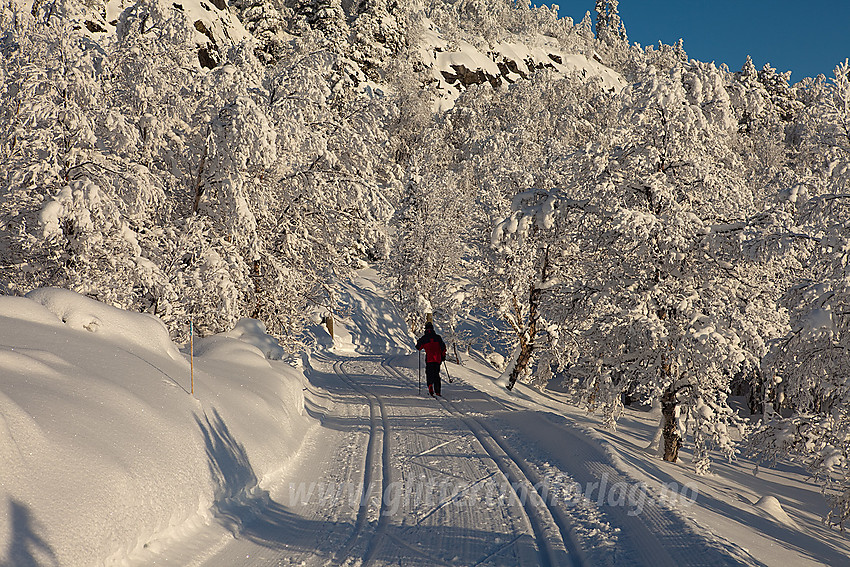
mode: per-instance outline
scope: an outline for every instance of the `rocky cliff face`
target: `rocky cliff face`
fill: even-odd
[[[191,28],[199,65],[212,69],[222,62],[225,48],[251,37],[256,42],[257,52],[264,61],[271,62],[283,56],[292,42],[309,42],[317,48],[334,52],[352,65],[355,87],[361,89],[381,84],[393,58],[412,58],[408,62],[423,72],[422,77],[436,95],[435,110],[449,109],[462,91],[472,85],[488,83],[496,89],[529,77],[537,70],[549,69],[559,74],[576,73],[583,77],[599,80],[605,89],[617,91],[626,84],[620,75],[602,63],[597,55],[573,52],[555,37],[527,32],[520,36],[509,33],[489,34],[491,38],[502,37],[501,41],[470,35],[457,26],[445,31],[428,17],[429,10],[446,14],[436,1],[429,7],[415,2],[404,6],[393,0],[147,0],[134,4],[127,0],[69,0],[60,5],[40,0],[24,0],[23,8],[44,15],[51,11],[62,10],[62,15],[95,37],[114,33],[124,12],[130,9],[139,13],[138,24],[153,29],[155,18],[183,17]]]
[[[156,0],[133,3],[127,0],[71,0],[64,2],[50,2],[46,0],[25,0],[17,5],[18,9],[30,12],[38,18],[45,19],[60,17],[77,29],[85,29],[96,41],[117,31],[122,14],[131,9],[139,14],[140,33],[146,33],[157,28],[159,19],[183,16],[194,31],[194,41],[197,46],[199,65],[212,68],[220,63],[222,50],[251,36],[237,16],[237,10],[228,5],[227,0]]]
[[[470,85],[488,83],[495,89],[529,77],[536,71],[542,69],[550,69],[557,73],[566,74],[576,73],[587,79],[598,79],[606,90],[619,91],[627,84],[621,75],[599,61],[581,54],[566,52],[555,39],[540,35],[528,38],[524,41],[502,42],[479,47],[465,41],[452,41],[442,35],[432,24],[428,24],[419,52],[423,64],[429,71],[438,91],[442,93],[440,108],[450,107],[459,94]]]

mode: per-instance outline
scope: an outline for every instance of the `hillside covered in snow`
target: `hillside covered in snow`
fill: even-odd
[[[0,363],[3,367],[0,490],[6,508],[0,516],[0,565],[171,565],[237,567],[341,563],[435,565],[837,565],[850,550],[847,538],[820,522],[827,507],[802,468],[785,465],[753,475],[748,459],[722,465],[709,477],[652,457],[648,449],[659,414],[642,408],[627,408],[616,431],[600,428],[599,419],[572,405],[565,394],[520,386],[508,393],[495,370],[475,350],[448,364],[443,373],[443,399],[430,398],[422,385],[406,324],[385,297],[374,270],[365,270],[341,289],[340,303],[357,309],[336,323],[332,338],[323,324],[310,325],[305,339],[311,346],[297,359],[281,360],[282,351],[257,320],[242,319],[233,330],[178,345],[169,341],[163,324],[149,315],[123,311],[67,290],[43,288],[22,297],[0,297]]]
[[[318,325],[356,316],[357,307],[340,301],[347,282],[366,265],[376,266],[409,333],[418,334],[428,316],[437,322],[456,357],[475,351],[499,370],[504,391],[526,386],[561,395],[613,432],[628,412],[656,407],[660,423],[657,459],[703,475],[744,457],[763,467],[801,466],[820,490],[826,526],[841,530],[850,516],[850,389],[847,382],[850,341],[850,216],[850,65],[838,61],[833,75],[789,83],[790,74],[746,60],[735,70],[688,58],[685,44],[631,45],[616,0],[599,1],[581,22],[559,17],[556,10],[503,0],[384,0],[44,1],[14,0],[0,8],[0,295],[11,326],[20,311],[39,322],[25,349],[59,333],[56,322],[97,332],[105,318],[58,313],[71,293],[138,317],[103,315],[120,327],[122,360],[136,356],[140,333],[155,338],[155,362],[166,377],[185,373],[185,354],[175,349],[193,337],[213,340],[198,355],[243,348],[221,338],[259,337],[283,359],[299,361]],[[115,405],[115,421],[154,403],[153,415],[172,407],[196,437],[186,475],[204,472],[204,428],[218,427],[212,407],[194,406],[161,384],[158,402],[139,401],[131,384],[126,398],[104,383],[103,398],[36,378],[6,414],[44,448],[55,442],[39,438],[41,421],[69,417],[38,414],[40,396],[72,396],[82,407]],[[60,361],[8,349],[3,356],[26,384],[29,370],[51,377]],[[230,490],[210,480],[190,507],[206,522],[217,490]],[[102,465],[115,471],[140,456],[121,448]],[[72,457],[58,448],[43,455],[45,475]],[[247,406],[266,398],[259,384],[239,383]],[[267,426],[303,432],[308,423],[295,416]],[[0,449],[9,458],[22,456],[7,433]],[[263,474],[282,464],[276,458],[256,457]],[[107,455],[115,451],[106,434],[91,449]],[[33,490],[21,474],[13,475],[15,490]],[[101,504],[106,502],[94,487],[79,488]],[[100,389],[82,358],[79,372]],[[138,533],[155,533],[164,526],[162,518]],[[121,486],[150,486],[130,476]],[[14,399],[5,381],[0,394]],[[179,451],[167,443],[156,451]]]

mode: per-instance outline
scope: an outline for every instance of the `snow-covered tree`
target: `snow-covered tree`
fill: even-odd
[[[451,162],[450,125],[444,125],[424,133],[423,145],[413,158],[408,180],[393,220],[394,231],[393,250],[385,269],[396,295],[396,301],[412,330],[421,328],[427,313],[436,314],[439,322],[447,325],[449,332],[453,332],[455,315],[459,306],[457,293],[469,258],[466,243],[468,238],[469,218],[473,189]]]
[[[240,12],[240,18],[244,26],[253,36],[258,41],[262,59],[272,62],[284,56],[288,50],[286,45],[291,36],[287,33],[288,19],[292,19],[292,11],[279,0],[237,0],[231,4]]]
[[[19,293],[37,285],[63,285],[127,308],[152,308],[151,297],[145,290],[156,284],[139,264],[146,264],[139,240],[144,220],[165,202],[161,181],[145,166],[126,159],[141,142],[138,129],[118,108],[112,107],[109,53],[72,26],[39,24],[22,17],[17,28],[7,30],[5,66],[3,164],[8,174],[3,202],[7,241],[4,265],[13,269],[8,278]]]
[[[359,87],[366,79],[355,63],[320,49],[309,38],[268,60],[252,41],[229,47],[212,31],[221,65],[205,71],[198,56],[198,27],[187,12],[156,2],[143,2],[126,9],[118,18],[115,35],[96,35],[71,23],[38,23],[25,13],[6,32],[3,60],[3,163],[9,173],[3,203],[3,251],[4,289],[20,293],[39,285],[63,285],[122,307],[150,311],[162,317],[179,338],[191,316],[201,333],[222,330],[248,314],[263,319],[271,330],[295,338],[310,301],[320,301],[334,281],[363,258],[376,259],[387,254],[386,220],[392,211],[386,191],[397,192],[395,174],[381,147],[390,148],[383,124],[390,118],[384,99]]]
[[[767,461],[787,457],[801,461],[821,484],[832,505],[828,520],[843,527],[850,516],[850,468],[848,443],[850,390],[847,380],[850,327],[850,287],[848,283],[848,261],[850,257],[850,195],[850,76],[850,65],[846,62],[837,67],[830,86],[820,89],[820,96],[808,113],[812,122],[809,143],[819,150],[807,154],[815,157],[810,175],[798,184],[782,192],[786,214],[777,217],[768,234],[775,253],[797,268],[782,301],[789,313],[791,327],[785,335],[777,339],[762,363],[768,386],[765,396],[765,421],[753,439],[755,453]]]
[[[494,289],[494,302],[498,307],[497,313],[506,321],[516,336],[517,342],[516,350],[505,373],[507,377],[507,388],[512,390],[518,378],[529,371],[537,349],[547,332],[552,334],[553,330],[547,328],[546,312],[544,302],[547,291],[560,283],[560,263],[562,256],[558,231],[566,223],[561,219],[556,220],[558,200],[550,192],[532,190],[516,195],[512,205],[512,213],[493,228],[490,253],[495,270],[492,277],[498,284]]]
[[[769,310],[771,283],[742,249],[750,216],[757,211],[761,196],[746,185],[733,142],[736,130],[720,71],[712,66],[680,64],[663,73],[650,66],[640,81],[624,92],[620,126],[605,133],[598,144],[588,146],[564,189],[564,196],[596,217],[590,226],[597,247],[583,259],[590,264],[565,281],[565,324],[572,325],[572,347],[577,390],[589,406],[602,408],[611,423],[617,418],[623,394],[663,404],[666,460],[675,460],[686,431],[693,435],[695,468],[707,471],[711,443],[729,457],[735,452],[729,427],[737,421],[727,402],[732,375],[758,365],[774,323],[762,319]]]
[[[596,15],[595,26],[597,39],[608,42],[619,41],[628,42],[625,27],[619,15],[618,4],[618,0],[596,0],[596,5],[595,9]]]

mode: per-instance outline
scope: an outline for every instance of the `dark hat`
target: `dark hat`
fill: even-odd
[[[433,330],[434,327],[432,322],[429,321],[425,323],[425,329],[428,330]]]

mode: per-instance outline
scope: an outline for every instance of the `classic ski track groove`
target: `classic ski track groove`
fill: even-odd
[[[351,553],[359,541],[363,539],[371,498],[373,475],[373,470],[380,466],[381,482],[379,516],[374,533],[369,540],[363,556],[362,566],[368,566],[382,546],[389,516],[386,512],[388,505],[384,497],[384,487],[391,485],[390,446],[388,438],[390,430],[383,402],[378,396],[368,391],[354,381],[344,368],[345,363],[353,361],[339,360],[332,365],[335,373],[356,391],[367,399],[370,410],[370,429],[364,468],[363,493],[352,534],[340,550],[334,553],[332,561],[336,564],[342,564],[348,560]],[[377,461],[376,448],[379,436],[381,445],[381,459]],[[380,436],[378,433],[380,422]]]
[[[638,564],[652,565],[656,567],[675,567],[683,565],[705,566],[710,565],[730,565],[741,559],[761,564],[746,551],[736,546],[731,550],[718,549],[715,542],[701,534],[694,532],[688,519],[679,515],[650,499],[643,508],[640,518],[633,516],[614,514],[625,532],[623,537],[628,540],[639,540],[642,544],[632,542],[629,547],[639,557]],[[584,458],[576,459],[586,463],[586,473],[574,479],[586,484],[607,475],[611,483],[626,482],[630,480],[610,462],[609,456],[594,446],[578,432],[567,428],[562,424],[546,420],[549,424],[575,439],[573,446]],[[589,565],[592,561],[587,558],[569,526],[571,522],[563,508],[550,504],[543,498],[564,537],[565,546],[572,544],[574,548],[568,550],[577,552],[578,558],[571,557],[579,565]],[[528,480],[535,486],[541,477],[508,443],[501,442],[490,427],[473,418],[468,417],[479,425],[523,472]],[[383,366],[390,369],[400,377],[411,380],[408,376],[387,362]],[[498,399],[489,398],[495,403],[510,411],[510,407]],[[618,554],[612,558],[616,564],[623,558]],[[702,543],[697,550],[693,545],[695,539]],[[447,401],[443,406],[450,407],[459,404]],[[654,543],[650,547],[644,544],[649,541]],[[572,477],[576,471],[570,471]]]
[[[568,565],[585,567],[587,563],[571,532],[565,515],[555,507],[551,507],[539,493],[535,482],[532,482],[527,473],[531,469],[515,452],[507,450],[494,434],[476,419],[461,412],[450,403],[441,400],[445,411],[464,423],[510,484],[516,498],[522,505],[527,521],[533,532],[537,543],[540,565],[545,566]],[[412,379],[389,363],[389,356],[381,360],[381,367],[389,377],[391,373],[404,380],[412,381]],[[516,486],[522,486],[530,498],[522,498],[516,491]],[[556,530],[550,529],[554,525]]]
[[[691,520],[649,497],[645,503],[639,517],[625,513],[619,508],[612,508],[609,516],[622,530],[622,543],[629,542],[628,547],[641,564],[649,564],[659,567],[677,567],[685,565],[701,566],[706,565],[732,565],[744,560],[753,565],[761,564],[746,551],[734,545],[727,549],[718,548],[716,542],[694,530]],[[570,475],[579,482],[585,484],[605,477],[610,485],[631,480],[614,466],[609,456],[600,450],[579,431],[547,419],[550,425],[573,439],[571,446],[578,461],[584,463],[585,472],[570,471]]]
[[[512,528],[505,535],[513,535],[507,544],[498,540],[489,542],[488,547],[469,547],[468,542],[464,542],[464,534],[481,529],[478,521],[485,518],[473,508],[465,506],[448,513],[455,516],[451,525],[456,536],[448,535],[443,542],[444,550],[456,549],[460,554],[473,552],[477,555],[460,563],[458,554],[449,559],[440,558],[432,551],[427,554],[417,553],[428,560],[427,564],[466,565],[481,565],[509,548],[514,548],[512,563],[499,564],[512,564],[521,567],[540,566],[539,551],[527,515],[518,498],[512,497],[510,502],[500,507],[505,517],[510,518]],[[417,458],[433,455],[440,449],[458,443],[476,442],[484,454],[483,448],[474,435],[460,420],[455,420],[460,426],[460,436],[446,440],[445,433],[438,436],[418,429],[417,438],[431,438],[436,444],[426,449],[420,449],[405,458],[401,462],[416,460],[416,467],[436,473],[438,477],[450,477],[465,481],[466,485],[446,501],[440,501],[425,512],[411,510],[405,518],[413,523],[406,524],[407,529],[424,525],[426,519],[444,511],[466,492],[495,475],[504,476],[490,457],[482,460],[481,455],[472,455],[473,461],[479,464],[468,468],[462,464],[462,471],[444,467],[432,467]],[[375,377],[384,376],[392,379],[396,384],[399,375],[387,372],[382,369],[387,360],[385,354],[361,358],[376,370]],[[436,417],[443,420],[448,412],[433,404],[426,413],[419,414],[419,417]],[[407,550],[416,551],[413,546],[404,546]],[[440,426],[442,432],[445,426]],[[423,407],[428,408],[427,402]]]

